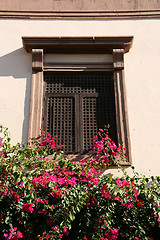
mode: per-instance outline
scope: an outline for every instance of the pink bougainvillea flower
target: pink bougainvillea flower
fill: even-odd
[[[111,199],[109,191],[107,190],[107,186],[105,185],[101,187],[100,190],[102,194],[101,196],[105,198]]]
[[[56,186],[52,189],[55,190],[48,195],[50,195],[55,198],[56,198],[60,199],[62,195],[62,191]]]
[[[21,190],[23,187],[23,180],[20,185]]]
[[[51,136],[48,132],[47,135],[50,139],[51,137]]]
[[[123,180],[122,181],[118,178],[116,181],[116,182],[119,187],[120,188],[124,188],[125,186],[129,186],[129,181]]]
[[[17,238],[23,238],[23,234],[19,231],[17,231]]]
[[[93,178],[92,181],[94,185],[97,185],[98,184],[100,180],[97,178]]]
[[[108,223],[105,219],[104,222],[106,226]]]
[[[83,176],[87,175],[86,174],[85,170],[82,170],[80,174]]]
[[[34,163],[33,166],[35,168],[38,166]]]
[[[93,139],[93,143],[94,141],[95,143],[98,138],[97,134]]]
[[[38,197],[35,201],[36,205],[38,203],[41,203],[41,201]]]
[[[31,203],[27,203],[29,202],[25,203],[24,203],[22,208],[22,212],[26,212],[31,213],[34,211],[34,208],[32,208],[33,204]]]
[[[44,209],[40,210],[39,209],[38,213],[41,214],[47,213],[48,212]]]
[[[48,200],[44,199],[42,201],[43,204],[48,204]]]
[[[7,233],[4,233],[3,236],[5,239],[9,236],[8,235]]]
[[[52,147],[54,150],[55,146],[55,143],[52,143],[51,145],[51,149]]]
[[[53,230],[58,231],[59,231],[58,227],[54,226],[56,227],[52,227]]]
[[[133,203],[132,205],[131,201],[128,200],[128,204],[127,202],[126,207],[128,209],[133,207]]]
[[[18,194],[14,193],[13,192],[12,197],[14,200],[19,202],[20,200],[20,196]]]
[[[141,199],[137,199],[136,202],[137,202],[137,206],[140,207],[144,205],[144,201]]]
[[[135,188],[137,187],[132,187],[135,192],[135,194],[133,195],[136,199],[138,197],[139,193],[138,189]]]
[[[4,232],[3,237],[7,240],[13,239],[17,240],[18,239],[23,238],[23,234],[19,231],[17,231],[17,227],[14,227],[14,229],[11,228],[10,230],[9,228],[10,232],[9,234],[5,233]]]
[[[64,233],[68,236],[69,232],[69,230],[68,232],[66,226],[64,226],[63,229]]]
[[[115,200],[119,201],[121,199],[117,196],[113,196],[112,199]]]
[[[124,196],[128,197],[130,195],[127,193],[128,192],[124,193]]]
[[[88,207],[92,207],[95,206],[95,197],[91,198],[92,199],[88,198],[86,206]]]
[[[110,229],[110,232],[109,233],[105,233],[105,237],[107,237],[103,239],[107,240],[116,240],[118,237],[118,233],[119,235],[118,230],[119,229]]]

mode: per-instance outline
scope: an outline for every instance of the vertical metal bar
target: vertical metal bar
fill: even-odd
[[[70,142],[70,146],[71,144],[70,149],[72,152],[73,150],[73,121],[72,123],[73,119],[73,103],[74,99],[72,97],[71,100],[71,114],[70,119],[71,117],[70,121],[71,129],[71,135],[70,138],[71,136]]]
[[[81,155],[84,151],[84,140],[83,133],[84,135],[83,122],[83,113],[84,115],[83,110],[83,98],[81,93],[79,96],[79,139],[80,151]]]
[[[65,139],[67,134],[66,129],[66,125],[65,127],[66,123],[66,113],[67,115],[66,106],[66,98],[64,98],[64,109],[63,122],[63,143],[62,144],[66,143],[65,142]]]
[[[45,130],[47,125],[48,111],[48,98],[44,97],[44,103],[43,116],[43,130]]]
[[[59,128],[59,133],[60,137],[59,135],[60,139],[60,144],[62,141],[62,109],[63,99],[61,96],[60,101],[59,108],[60,112],[59,121],[59,126],[60,130]]]
[[[79,95],[77,94],[75,94],[75,152],[79,152],[80,150],[80,142],[79,135],[80,133],[79,114],[80,113],[79,106],[80,108],[79,103]]]
[[[49,106],[48,107],[49,113],[47,115],[49,118],[49,128],[47,125],[47,132],[49,130],[50,135],[52,131],[52,127],[53,121],[52,122],[53,114],[53,108],[52,103],[53,99],[52,98],[48,98],[48,105],[51,105]]]
[[[52,116],[53,120],[53,124],[52,131],[53,137],[55,137],[55,98],[53,96],[53,118]]]
[[[56,104],[55,113],[55,124],[56,130],[55,128],[56,133],[56,137],[57,137],[59,141],[59,136],[58,132],[59,124],[58,118],[59,112],[59,98],[55,98],[56,100],[55,106]]]
[[[91,147],[91,135],[92,127],[91,129],[92,125],[92,119],[93,115],[92,108],[92,99],[94,98],[88,98],[89,104],[89,140],[88,138],[89,143],[88,144],[90,149]]]
[[[67,117],[67,134],[66,138],[67,140],[65,142],[65,149],[68,153],[69,151],[69,137],[70,133],[69,126],[69,98],[67,98],[67,110],[68,108]]]

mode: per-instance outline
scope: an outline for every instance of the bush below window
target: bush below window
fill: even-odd
[[[160,227],[159,223],[160,215],[160,200],[159,195],[160,177],[147,178],[134,172],[134,177],[129,177],[123,169],[124,175],[122,178],[116,178],[109,176],[102,176],[101,171],[103,168],[116,163],[120,160],[126,160],[123,150],[115,145],[108,136],[107,130],[100,130],[98,134],[94,139],[94,144],[93,148],[97,151],[96,155],[79,162],[73,162],[68,159],[64,159],[61,147],[50,135],[43,132],[39,139],[32,142],[21,145],[11,146],[9,134],[7,129],[1,127],[0,129],[4,136],[0,144],[0,159],[1,163],[0,174],[0,239],[44,239],[93,240],[136,239],[153,239],[158,240],[160,235]]]

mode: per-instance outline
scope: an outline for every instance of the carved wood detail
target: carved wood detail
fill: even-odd
[[[120,69],[119,70],[125,69],[124,68],[124,49],[113,49],[113,68],[116,70]]]
[[[42,71],[43,69],[43,49],[32,49],[32,70],[37,71]]]

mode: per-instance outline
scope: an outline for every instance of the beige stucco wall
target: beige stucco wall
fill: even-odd
[[[27,137],[29,114],[30,89],[31,81],[31,54],[25,52],[22,45],[21,36],[125,36],[129,35],[134,37],[133,45],[129,53],[125,53],[125,77],[127,93],[128,112],[131,142],[132,159],[137,171],[150,175],[160,175],[160,162],[159,158],[160,152],[160,109],[159,105],[160,95],[160,79],[159,75],[160,53],[160,19],[130,20],[64,20],[5,20],[0,20],[0,123],[6,126],[10,129],[14,144],[18,141],[26,141]]]
[[[54,11],[75,10],[106,10],[111,10],[109,11],[118,10],[135,10],[135,9],[139,10],[154,9],[159,9],[160,7],[160,1],[158,0],[120,0],[122,1],[116,0],[92,0],[88,1],[80,0],[49,0],[27,0],[29,1],[23,0],[0,0],[0,6],[1,10],[28,11],[44,11],[42,10],[49,11]]]

